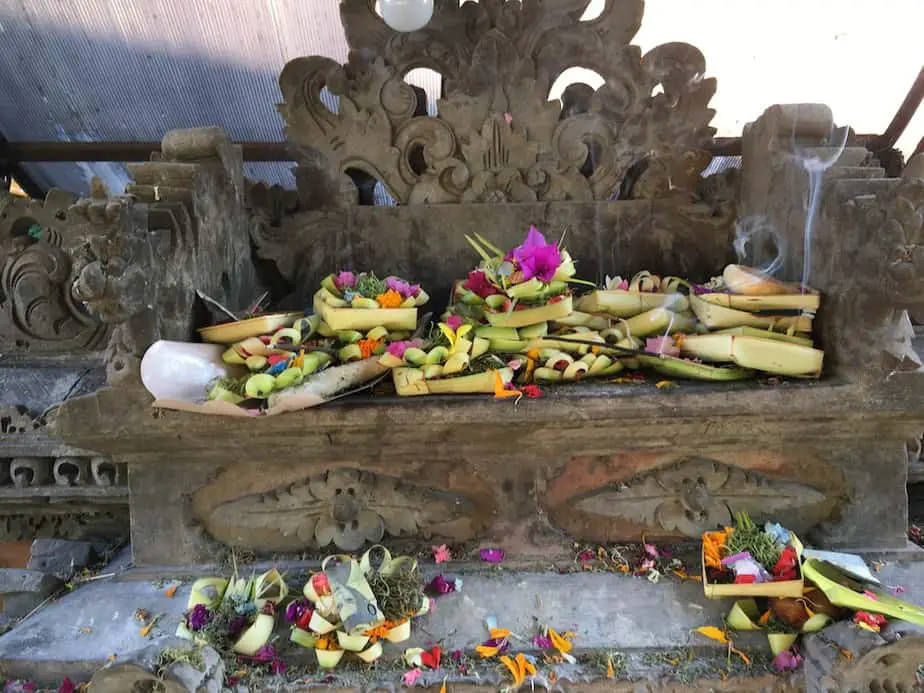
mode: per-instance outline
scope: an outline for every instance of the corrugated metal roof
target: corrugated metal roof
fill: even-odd
[[[221,124],[236,140],[281,140],[284,125],[274,106],[281,100],[277,77],[287,61],[303,55],[322,54],[344,62],[348,50],[339,19],[338,0],[261,0],[257,2],[222,0],[161,0],[153,3],[134,0],[0,0],[0,131],[8,140],[115,141],[157,141],[170,129]],[[27,170],[43,188],[55,185],[77,192],[86,192],[92,175],[99,175],[118,192],[129,178],[123,165],[103,163],[28,164]],[[251,163],[246,166],[248,176],[293,187],[289,163]],[[434,73],[422,81],[419,71],[410,79],[433,95],[439,90],[439,77]]]

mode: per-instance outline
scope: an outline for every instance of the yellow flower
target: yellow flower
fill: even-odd
[[[474,327],[470,324],[465,324],[461,325],[455,330],[449,325],[445,323],[439,323],[438,326],[441,331],[446,337],[450,345],[450,353],[456,353],[459,343]]]

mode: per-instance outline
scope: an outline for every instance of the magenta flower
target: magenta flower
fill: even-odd
[[[334,279],[334,283],[337,289],[341,291],[348,288],[354,288],[356,281],[356,277],[354,273],[349,271],[342,271],[338,273]]]
[[[659,337],[647,338],[645,350],[650,353],[667,355],[672,356],[680,356],[680,350],[673,339],[668,336],[661,336]]]
[[[545,635],[536,635],[533,639],[533,644],[537,649],[544,650],[548,650],[553,649],[554,645],[549,637]]]
[[[189,628],[194,631],[200,630],[210,622],[212,616],[208,608],[201,604],[197,604],[187,616],[187,623]]]
[[[462,318],[456,315],[451,315],[446,319],[446,324],[454,331],[458,330],[462,323]]]
[[[287,669],[287,666],[285,662],[278,658],[273,658],[271,665],[272,674],[281,676],[284,675]]]
[[[803,657],[793,650],[786,650],[778,654],[774,659],[773,668],[777,673],[781,673],[797,669],[803,662]]]
[[[407,349],[414,347],[419,348],[420,344],[420,340],[403,340],[405,341],[391,342],[386,349],[387,353],[398,358],[403,358]]]
[[[455,580],[448,580],[442,575],[438,575],[431,580],[431,581],[424,590],[427,595],[445,595],[456,591]]]
[[[505,557],[505,551],[500,548],[486,548],[480,550],[480,556],[483,561],[490,563],[500,563],[504,561]]]
[[[69,678],[65,678],[59,687],[57,693],[75,693],[77,690],[77,686],[71,682]]]
[[[463,285],[466,290],[470,291],[480,297],[485,298],[499,292],[496,289],[488,280],[486,274],[479,270],[470,272],[467,279]]]
[[[526,239],[522,245],[515,248],[511,254],[516,261],[519,269],[522,273],[525,281],[535,277],[544,282],[550,282],[563,262],[557,246],[547,243],[544,237],[535,226],[531,226]]]
[[[235,637],[241,634],[248,626],[248,618],[245,616],[238,616],[231,620],[228,629],[230,637]]]
[[[265,645],[259,649],[251,660],[257,663],[270,663],[275,659],[276,655],[273,645]]]

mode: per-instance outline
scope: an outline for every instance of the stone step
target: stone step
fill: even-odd
[[[395,687],[404,668],[398,661],[405,647],[429,647],[438,642],[447,654],[457,650],[469,652],[487,638],[486,623],[489,618],[514,632],[511,652],[532,650],[529,640],[539,624],[576,632],[575,653],[583,657],[579,665],[540,666],[547,685],[550,672],[569,683],[563,690],[612,691],[759,691],[776,692],[806,690],[800,678],[780,679],[768,676],[769,650],[762,634],[736,634],[735,644],[752,658],[749,667],[736,657],[729,659],[726,647],[692,632],[703,625],[721,626],[732,600],[707,600],[699,583],[666,578],[655,585],[645,579],[611,573],[581,572],[569,574],[493,570],[463,576],[462,592],[439,597],[434,612],[417,621],[411,642],[387,646],[385,656],[374,670],[351,668],[336,669],[329,680],[316,673],[311,681],[328,683],[334,688],[375,690]],[[55,687],[67,676],[73,682],[86,681],[102,666],[113,670],[96,677],[93,691],[119,690],[102,684],[105,678],[139,673],[129,665],[141,661],[149,667],[158,650],[185,644],[172,637],[185,609],[191,582],[184,583],[170,599],[162,581],[139,580],[130,570],[116,577],[87,583],[40,610],[0,638],[0,669],[10,678],[28,678]],[[497,691],[508,679],[498,662],[475,660],[467,677],[450,667],[422,678],[421,684],[436,690],[447,676],[450,691],[470,690],[475,683]],[[924,564],[886,565],[878,575],[885,586],[903,586],[903,599],[924,604]],[[161,617],[146,638],[135,615],[138,608]],[[615,661],[616,680],[605,681],[607,661]],[[288,574],[290,585],[300,585],[305,576]],[[311,654],[305,650],[294,664],[311,662]],[[819,681],[831,673],[813,674]]]

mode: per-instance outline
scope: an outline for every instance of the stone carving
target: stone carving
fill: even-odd
[[[357,550],[365,544],[378,542],[387,534],[393,537],[426,535],[439,523],[450,522],[466,514],[470,506],[464,497],[451,493],[433,491],[391,478],[357,470],[343,468],[332,470],[297,483],[262,493],[240,496],[209,507],[201,489],[193,499],[193,514],[211,537],[227,545],[262,552],[300,551],[309,548],[323,548],[332,544],[346,551]]]
[[[424,30],[406,35],[391,31],[375,12],[372,0],[342,0],[340,13],[352,54],[346,66],[320,56],[292,60],[279,77],[285,102],[279,108],[287,123],[288,138],[310,165],[317,166],[317,154],[326,159],[327,177],[324,187],[348,191],[345,202],[357,203],[356,171],[381,182],[399,203],[512,202],[613,199],[630,167],[649,157],[665,165],[707,145],[716,131],[708,126],[715,112],[707,106],[716,89],[715,79],[704,79],[705,59],[695,47],[682,43],[663,44],[644,54],[630,42],[641,25],[643,0],[609,0],[597,19],[579,21],[591,0],[459,3],[455,0],[437,0],[433,19]],[[548,98],[555,79],[573,65],[596,70],[606,81],[598,91],[567,99],[568,110]],[[422,116],[417,92],[402,79],[409,70],[421,65],[442,74],[445,94],[438,102],[439,117]],[[340,98],[336,115],[320,101],[324,86]]]
[[[0,488],[9,482],[16,488],[39,488],[44,486],[61,487],[88,487],[107,488],[125,486],[125,465],[117,463],[106,457],[96,457],[92,458],[69,455],[55,458],[38,456],[18,457],[7,460],[0,458]]]
[[[71,294],[72,266],[70,255],[75,243],[75,235],[66,222],[66,208],[75,201],[73,196],[53,189],[43,202],[13,197],[9,203],[0,206],[0,343],[6,351],[40,354],[99,349],[105,342],[108,330]]]
[[[639,476],[623,484],[592,492],[577,500],[575,506],[580,511],[598,515],[618,518],[659,530],[668,535],[698,538],[702,532],[732,523],[732,511],[747,511],[758,521],[767,518],[780,517],[783,512],[823,503],[826,495],[803,484],[768,479],[747,471],[702,458],[690,458]]]
[[[114,508],[105,511],[86,509],[68,511],[64,509],[58,514],[34,514],[20,513],[0,514],[0,541],[10,541],[31,540],[37,538],[55,538],[81,540],[101,538],[110,539],[127,539],[129,524],[129,512],[127,504],[121,508]]]
[[[832,225],[849,231],[849,238],[843,235],[838,246],[838,264],[845,271],[832,275],[829,293],[833,298],[830,312],[834,317],[828,334],[853,335],[849,343],[842,339],[831,340],[838,362],[864,367],[862,371],[873,377],[898,371],[918,370],[922,363],[911,342],[915,334],[907,311],[924,309],[924,178],[901,180],[875,195],[855,196],[836,206],[832,203],[826,210]]]
[[[23,435],[41,427],[42,423],[41,421],[30,416],[25,409],[14,405],[4,404],[0,404],[0,435]]]
[[[127,196],[112,198],[97,180],[92,195],[71,207],[67,218],[83,241],[75,253],[73,294],[105,322],[115,326],[105,355],[110,382],[136,378],[141,355],[158,338],[188,340],[197,304],[197,288],[234,309],[243,307],[257,295],[254,269],[250,261],[248,222],[244,208],[244,182],[240,149],[230,143],[227,133],[217,128],[168,132],[163,141],[161,155],[151,162],[128,166],[136,182],[126,188]]]

